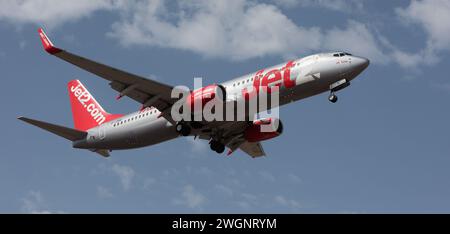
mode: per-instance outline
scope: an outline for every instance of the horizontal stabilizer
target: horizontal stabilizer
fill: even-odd
[[[65,127],[45,122],[27,118],[25,117],[18,117],[18,119],[30,124],[36,126],[52,133],[69,140],[71,141],[75,141],[83,139],[87,136],[87,132],[85,132]]]

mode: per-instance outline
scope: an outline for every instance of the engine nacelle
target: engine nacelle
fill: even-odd
[[[263,119],[256,120],[245,130],[244,135],[245,139],[249,142],[255,142],[262,141],[274,138],[282,134],[283,130],[283,126],[281,122],[282,121],[277,118],[267,118]]]
[[[205,104],[212,100],[216,98],[224,102],[226,101],[226,92],[225,88],[221,85],[218,85],[214,84],[192,91],[187,98],[187,105],[190,106],[191,110],[194,110],[194,106],[198,104],[199,108],[204,108]]]

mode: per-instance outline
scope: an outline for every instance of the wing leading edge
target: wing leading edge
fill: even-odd
[[[171,98],[172,86],[149,79],[106,65],[94,61],[55,47],[41,27],[38,31],[45,51],[80,68],[109,81],[111,88],[119,92],[118,100],[125,95],[137,101],[143,105],[142,108],[152,106],[157,108],[162,111],[172,106],[175,101]]]

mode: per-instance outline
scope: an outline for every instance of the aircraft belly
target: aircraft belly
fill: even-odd
[[[160,143],[178,137],[174,127],[168,121],[163,118],[146,121],[144,120],[137,120],[136,123],[129,123],[129,126],[110,128],[110,131],[106,131],[106,136],[104,140],[96,144],[96,147],[114,150],[125,149],[138,148],[152,145]]]
[[[310,77],[304,77],[298,80],[296,86],[290,89],[283,90],[280,95],[280,105],[284,105],[294,101],[296,101],[325,92],[329,90],[329,81],[323,77],[321,78],[309,76]]]

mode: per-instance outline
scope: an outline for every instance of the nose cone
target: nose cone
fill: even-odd
[[[343,69],[342,76],[340,77],[345,77],[346,79],[351,80],[355,78],[360,74],[368,67],[370,62],[367,58],[356,56],[352,56],[350,61],[352,61]]]
[[[367,68],[369,66],[370,62],[367,58],[361,57],[354,57],[352,62],[353,64],[353,68],[359,72],[361,72]]]

